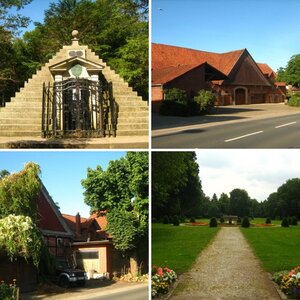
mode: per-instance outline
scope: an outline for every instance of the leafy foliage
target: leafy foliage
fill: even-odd
[[[40,167],[36,164],[32,162],[27,163],[22,171],[5,176],[0,180],[0,219],[8,216],[11,214],[29,216],[33,221],[35,223],[37,219],[37,215],[36,200],[41,188],[41,184],[40,180],[38,176],[40,173]]]
[[[295,54],[297,55],[292,56],[289,61],[286,67],[287,68],[280,68],[278,74],[278,80],[287,82],[287,83],[297,87],[300,87],[300,54]]]
[[[109,167],[104,171],[99,165],[95,170],[87,169],[87,178],[81,181],[84,188],[85,203],[91,207],[91,211],[107,211],[108,228],[107,230],[113,237],[113,242],[116,249],[129,253],[147,244],[148,222],[148,152],[128,152],[125,157],[109,162]]]
[[[290,99],[288,101],[288,105],[291,106],[300,106],[300,93],[296,93],[296,94],[291,95]]]
[[[164,90],[164,100],[160,106],[160,114],[164,115],[185,116],[195,115],[205,113],[209,111],[214,105],[215,95],[210,91],[203,90],[199,90],[194,98],[192,99],[189,98],[186,91],[176,88],[170,88]]]
[[[199,168],[196,160],[196,156],[195,152],[152,152],[152,215],[158,218],[165,215],[171,216],[176,215],[196,216],[201,208],[201,203],[204,196],[202,191],[201,182],[199,178]]]
[[[40,259],[42,244],[42,236],[40,231],[37,227],[32,221],[30,217],[26,216],[9,215],[7,217],[0,219],[0,249],[5,251],[10,259],[13,260],[20,256],[24,257],[27,261],[31,257],[35,266],[38,267]]]
[[[199,113],[204,112],[210,111],[213,107],[214,106],[215,96],[213,92],[205,90],[200,90],[194,98],[194,100],[197,104],[198,105]]]
[[[267,218],[265,222],[265,224],[271,224],[272,223],[270,218]]]

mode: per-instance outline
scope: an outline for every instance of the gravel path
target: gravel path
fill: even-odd
[[[173,295],[172,300],[205,299],[227,299],[253,299],[257,300],[270,299],[275,300],[280,298],[273,284],[270,280],[267,273],[263,271],[258,260],[254,255],[249,245],[240,231],[238,227],[222,227],[213,241],[201,254],[190,271],[182,275],[178,286]]]

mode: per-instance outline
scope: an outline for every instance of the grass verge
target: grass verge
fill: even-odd
[[[198,255],[214,236],[218,230],[218,228],[200,227],[177,226],[153,223],[152,226],[152,265],[156,265],[173,269],[178,275],[189,270]]]
[[[284,270],[289,270],[299,265],[300,265],[298,248],[300,250],[300,227],[296,226],[291,226],[288,228],[277,227],[271,228],[241,228],[242,232],[254,250],[255,253],[262,263],[265,270],[272,273]]]

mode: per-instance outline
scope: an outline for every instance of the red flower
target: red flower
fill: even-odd
[[[157,274],[160,276],[163,276],[163,270],[160,266],[157,270]]]

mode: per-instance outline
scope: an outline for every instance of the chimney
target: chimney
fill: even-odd
[[[79,213],[77,213],[76,217],[75,215],[75,219],[76,225],[75,223],[76,228],[75,226],[76,230],[76,236],[79,237],[80,237],[81,233],[81,218]]]

